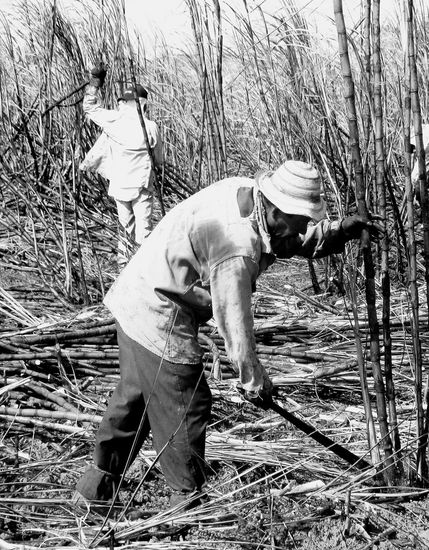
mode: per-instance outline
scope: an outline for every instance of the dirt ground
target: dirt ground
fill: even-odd
[[[368,494],[352,493],[360,486],[357,472],[350,472],[338,458],[313,443],[294,427],[251,405],[225,396],[225,388],[211,380],[214,401],[209,439],[210,450],[208,491],[213,503],[208,508],[162,520],[156,514],[168,509],[171,492],[157,467],[149,468],[153,458],[151,441],[146,442],[141,453],[128,472],[119,496],[121,502],[144,513],[139,520],[110,521],[104,527],[100,516],[78,512],[71,502],[75,483],[90,462],[97,423],[80,423],[87,431],[68,435],[51,427],[31,425],[24,426],[2,421],[3,435],[0,441],[0,549],[19,550],[38,548],[84,548],[96,534],[102,533],[95,547],[126,548],[215,548],[225,550],[264,548],[277,549],[283,548],[311,550],[429,548],[428,503],[424,492],[411,494],[403,487],[390,489],[376,488],[386,497],[375,499]],[[316,388],[298,384],[287,386],[280,398],[299,407],[303,416],[327,432],[333,428],[322,416],[342,415],[348,407],[362,404],[359,392],[328,386]],[[274,265],[259,281],[257,290],[269,289],[282,296],[288,284],[313,296],[307,262],[300,260]],[[78,381],[79,397],[87,405],[78,408],[101,414],[114,384],[114,379],[95,390],[86,378]],[[0,286],[10,288],[31,281],[36,287],[38,279],[3,268],[0,273]],[[0,395],[0,406],[14,403],[20,407],[41,404],[11,393]],[[348,446],[362,442],[361,434],[349,430],[350,418],[341,437]],[[336,292],[322,298],[327,305],[343,302],[343,297]],[[323,481],[323,489],[304,489],[301,494],[293,489]],[[326,277],[325,263],[316,265],[319,281]],[[273,444],[285,441],[283,450],[271,455]],[[299,311],[300,297],[295,295],[291,301]],[[216,437],[223,439],[216,455]],[[261,460],[252,460],[252,453],[261,453]],[[53,391],[62,395],[61,387]]]

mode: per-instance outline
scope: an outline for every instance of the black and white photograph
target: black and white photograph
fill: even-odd
[[[57,0],[0,0],[0,550],[429,550],[429,2],[423,0]]]

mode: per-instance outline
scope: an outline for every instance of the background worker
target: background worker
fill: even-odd
[[[152,168],[150,156],[136,105],[136,96],[141,106],[149,144],[152,151],[156,167],[162,167],[162,145],[158,125],[146,117],[147,107],[147,91],[140,85],[127,87],[119,100],[119,110],[104,109],[98,91],[105,81],[106,72],[104,68],[92,70],[89,84],[86,89],[83,104],[83,109],[88,118],[102,128],[103,132],[80,166],[81,170],[94,170],[109,180],[108,194],[113,197],[116,203],[119,223],[123,231],[125,239],[119,239],[118,248],[118,262],[121,267],[127,262],[136,243],[140,245],[149,234],[152,226],[153,194],[154,180],[156,176]]]
[[[429,166],[429,124],[422,124],[422,133],[423,147],[425,151],[425,156],[426,172],[428,172]],[[419,169],[418,160],[414,156],[414,163],[411,175],[411,179],[414,186],[416,190],[416,194],[420,202],[420,191],[417,187],[419,180]],[[413,130],[410,139],[412,149],[416,154],[416,136]]]
[[[105,298],[105,303],[117,320],[121,379],[112,396],[96,437],[94,463],[79,481],[76,491],[90,502],[108,502],[121,476],[137,454],[150,429],[163,473],[172,491],[171,505],[200,494],[206,480],[205,457],[205,437],[211,409],[211,393],[204,375],[202,352],[198,342],[198,327],[213,316],[226,345],[228,356],[238,371],[241,387],[247,400],[264,407],[271,398],[273,386],[256,353],[251,298],[258,276],[279,257],[286,258],[296,255],[315,258],[342,251],[347,240],[359,237],[364,227],[373,233],[377,228],[356,215],[339,221],[323,220],[326,205],[321,197],[319,172],[310,165],[297,161],[287,161],[274,172],[262,172],[254,179],[235,177],[215,183],[193,195],[167,213],[121,273]],[[311,220],[318,221],[316,225],[308,225]]]

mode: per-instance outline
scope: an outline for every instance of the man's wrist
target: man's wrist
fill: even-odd
[[[343,222],[345,218],[340,218],[342,219],[335,220],[331,222],[330,223],[330,229],[333,235],[344,241],[344,242],[348,240],[345,231],[344,232]]]

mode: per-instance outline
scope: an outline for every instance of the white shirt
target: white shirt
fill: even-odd
[[[152,190],[154,177],[143,131],[136,106],[135,101],[121,102],[119,110],[110,110],[102,107],[97,87],[89,85],[86,90],[83,105],[84,111],[89,118],[103,129],[103,133],[81,165],[81,169],[94,169],[109,180],[109,195],[118,200],[129,201],[137,198],[142,188]],[[144,117],[144,121],[150,146],[153,151],[155,163],[159,165],[162,163],[162,147],[159,129],[156,123]]]
[[[257,356],[253,329],[252,296],[257,278],[275,259],[271,249],[270,240],[256,211],[256,201],[253,210],[247,217],[242,217],[237,197],[239,189],[254,189],[254,180],[236,177],[212,184],[177,205],[166,214],[123,270],[103,300],[127,335],[160,357],[178,364],[198,364],[203,354],[198,341],[198,326],[213,316],[224,340],[229,358],[238,368],[242,385],[247,390],[261,387],[263,371]],[[306,235],[297,236],[293,243],[290,255],[298,254],[308,257],[318,257],[343,250],[345,241],[341,233],[340,223],[323,220],[316,225],[309,227]]]

